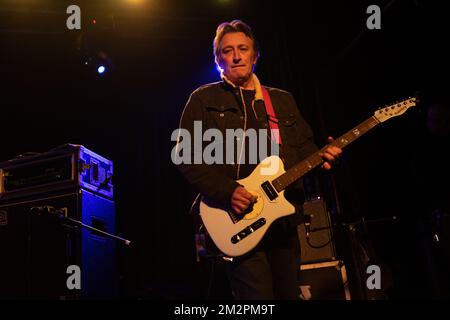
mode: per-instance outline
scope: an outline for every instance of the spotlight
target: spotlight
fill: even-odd
[[[127,0],[127,2],[134,4],[141,4],[145,1],[143,0]]]
[[[103,74],[105,72],[106,68],[102,65],[101,65],[97,68],[97,72],[100,74]]]

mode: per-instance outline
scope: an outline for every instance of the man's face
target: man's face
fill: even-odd
[[[257,59],[256,53],[253,48],[253,41],[241,32],[226,33],[221,42],[219,54],[217,58],[219,66],[221,67],[226,77],[236,85],[242,85],[249,79],[253,71],[253,67]]]

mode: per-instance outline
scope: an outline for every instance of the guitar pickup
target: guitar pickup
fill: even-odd
[[[277,192],[273,186],[271,185],[269,181],[265,181],[265,182],[261,184],[261,187],[267,196],[271,201],[277,198],[278,196]]]
[[[242,230],[231,238],[231,243],[236,244],[246,237],[250,234],[254,232],[261,227],[266,224],[266,220],[265,218],[261,218],[256,221]]]

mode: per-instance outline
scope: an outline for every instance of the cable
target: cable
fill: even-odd
[[[324,247],[331,243],[332,239],[333,241],[333,236],[330,236],[330,238],[326,243],[319,245],[313,245],[310,241],[310,234],[313,232],[321,231],[322,230],[331,229],[331,227],[327,227],[315,228],[311,229],[310,226],[310,221],[305,221],[306,241],[308,245],[312,248],[319,249]]]
[[[239,91],[241,100],[243,105],[244,117],[244,127],[242,140],[237,167],[237,178],[235,179],[239,179],[240,171],[240,167],[242,156],[243,149],[245,144],[246,133],[247,127],[247,110],[244,97],[243,96],[241,87],[239,87]]]
[[[311,248],[318,249],[322,248],[330,244],[333,239],[331,236],[330,239],[325,243],[321,245],[313,245],[310,241],[310,239],[309,234],[306,238],[306,241],[307,243]]]

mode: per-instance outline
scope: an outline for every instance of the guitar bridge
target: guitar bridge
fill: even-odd
[[[257,230],[266,224],[266,220],[265,218],[261,218],[259,219],[236,234],[230,239],[231,243],[236,244],[245,238],[249,235]]]

